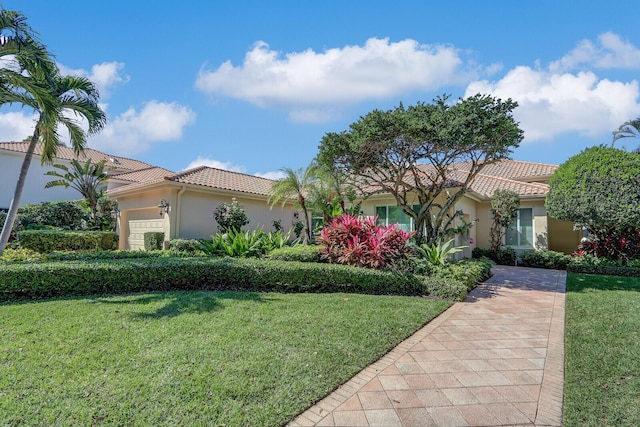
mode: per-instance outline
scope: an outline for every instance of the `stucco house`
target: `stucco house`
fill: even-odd
[[[56,178],[44,174],[48,171],[56,169],[51,166],[41,164],[42,145],[38,145],[35,150],[27,177],[21,200],[21,206],[30,203],[37,203],[61,200],[76,200],[81,199],[81,195],[73,188],[55,187],[45,189],[45,184]],[[7,210],[12,200],[16,182],[29,144],[28,142],[0,142],[0,174],[3,183],[0,187],[0,210]],[[87,147],[81,155],[76,155],[70,147],[60,146],[53,163],[69,165],[74,158],[82,163],[89,159],[96,163],[104,160],[109,174],[117,174],[141,170],[152,166],[141,161],[110,155]]]
[[[246,228],[252,229],[262,226],[265,231],[270,230],[274,221],[279,221],[285,230],[290,228],[292,223],[298,219],[298,214],[291,203],[283,207],[277,206],[272,209],[267,205],[268,193],[275,181],[241,173],[202,166],[175,174],[159,168],[152,168],[113,176],[110,182],[111,188],[107,193],[110,197],[117,200],[119,209],[120,249],[140,249],[144,247],[143,233],[150,231],[164,232],[165,241],[175,238],[207,238],[218,231],[212,212],[218,206],[224,202],[229,202],[234,198],[243,205],[250,222]],[[130,182],[125,185],[115,186],[126,182]]]
[[[539,249],[570,253],[575,250],[582,236],[581,232],[573,230],[573,223],[558,220],[548,217],[545,208],[545,197],[549,189],[548,182],[551,175],[559,166],[555,165],[511,160],[505,160],[485,166],[472,182],[469,191],[460,199],[454,208],[455,211],[462,211],[464,221],[473,225],[465,236],[457,236],[455,244],[459,246],[468,246],[462,255],[469,257],[474,247],[490,248],[490,230],[492,222],[491,207],[491,198],[495,190],[501,189],[514,191],[519,194],[521,203],[516,220],[506,235],[504,244],[519,250]],[[385,224],[398,223],[406,230],[413,230],[412,220],[396,204],[395,199],[390,195],[380,194],[367,198],[362,205],[363,215],[378,217],[378,222]],[[468,171],[468,165],[464,163],[455,163],[452,168],[450,188],[455,191],[457,174],[460,181],[464,181]],[[424,165],[423,172],[428,174],[428,167]]]

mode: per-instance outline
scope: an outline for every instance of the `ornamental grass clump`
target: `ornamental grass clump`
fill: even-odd
[[[386,269],[396,262],[407,258],[411,252],[410,248],[407,243],[412,234],[402,230],[395,225],[386,226],[376,225],[376,219],[371,217],[362,219],[348,214],[345,214],[336,218],[323,229],[318,240],[322,257],[329,262],[376,269]]]

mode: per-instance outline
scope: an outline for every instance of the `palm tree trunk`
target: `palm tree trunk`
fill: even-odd
[[[305,244],[310,244],[312,240],[310,225],[308,211],[305,204],[302,207],[305,219],[305,224],[306,242],[303,243]]]
[[[35,129],[23,161],[14,193],[0,237],[0,255],[1,257],[7,245],[17,214],[20,204],[21,198],[26,180],[27,175],[32,159],[35,148],[39,139],[39,127],[42,115]]]

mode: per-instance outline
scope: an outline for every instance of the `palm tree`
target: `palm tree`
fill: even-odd
[[[0,105],[17,102],[21,104],[24,97],[31,97],[41,105],[47,107],[54,107],[54,101],[45,84],[56,67],[54,60],[43,44],[37,39],[36,34],[26,22],[26,17],[18,12],[0,9],[0,68]]]
[[[14,101],[32,108],[39,116],[20,171],[14,194],[0,238],[0,256],[6,246],[18,209],[28,170],[36,147],[38,143],[42,143],[42,164],[49,164],[53,161],[60,143],[57,127],[62,124],[69,133],[71,145],[77,155],[86,147],[86,135],[99,132],[106,123],[106,115],[98,105],[99,94],[95,85],[89,80],[83,77],[73,76],[61,76],[55,67],[51,74],[47,76],[32,76],[36,83],[45,87],[50,95],[45,103],[23,87],[14,91],[19,93],[19,100]],[[81,126],[81,120],[85,120],[88,125],[88,133]]]
[[[630,120],[621,125],[617,130],[613,132],[613,137],[611,146],[613,147],[615,142],[619,139],[626,138],[640,138],[640,117],[633,120]]]
[[[62,164],[54,164],[53,167],[61,171],[51,170],[45,174],[59,178],[45,184],[45,188],[61,186],[66,188],[70,187],[76,189],[84,198],[89,206],[92,221],[96,220],[98,200],[103,193],[103,187],[109,176],[105,170],[105,160],[93,164],[89,158],[83,165],[77,159],[73,159],[70,166]]]
[[[289,201],[293,199],[296,206],[303,211],[304,219],[304,240],[305,244],[309,243],[312,239],[310,225],[308,207],[306,198],[315,180],[313,173],[314,168],[311,166],[303,170],[302,168],[295,170],[288,168],[279,169],[287,175],[274,184],[269,192],[268,203],[272,207],[280,202],[283,206]]]

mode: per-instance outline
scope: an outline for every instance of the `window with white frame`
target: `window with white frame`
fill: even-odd
[[[376,208],[377,224],[388,226],[386,225],[397,224],[403,231],[414,231],[415,227],[413,218],[406,214],[400,206],[377,206]],[[412,208],[415,212],[419,209],[419,205],[413,205]]]
[[[533,208],[522,208],[518,210],[516,220],[515,218],[510,227],[506,230],[505,243],[508,246],[533,248]]]

